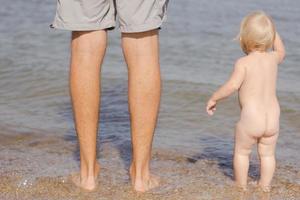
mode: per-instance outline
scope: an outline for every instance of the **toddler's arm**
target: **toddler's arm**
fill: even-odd
[[[281,38],[279,34],[276,32],[273,48],[274,52],[275,55],[278,60],[279,65],[284,59],[285,55],[285,48]]]
[[[206,108],[207,112],[209,115],[213,115],[213,113],[216,109],[216,107],[217,101],[218,101],[225,98],[229,96],[234,92],[238,90],[241,86],[244,79],[245,73],[245,69],[242,58],[241,60],[240,58],[236,63],[233,71],[229,80],[214,93],[207,103],[207,107]]]

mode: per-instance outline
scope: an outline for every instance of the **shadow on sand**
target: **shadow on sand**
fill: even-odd
[[[217,163],[218,167],[223,174],[233,180],[234,179],[233,164],[233,145],[235,144],[229,142],[224,139],[218,137],[206,136],[203,140],[207,141],[208,144],[215,144],[208,147],[206,147],[198,154],[196,154],[188,158],[187,157],[187,161],[191,163],[195,163],[199,160],[208,161],[212,161]],[[258,179],[259,175],[259,167],[255,164],[251,163],[251,157],[250,155],[250,159],[249,176],[253,179]],[[201,144],[203,144],[203,141],[201,141]]]

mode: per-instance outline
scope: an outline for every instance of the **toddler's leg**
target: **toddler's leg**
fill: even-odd
[[[275,169],[276,162],[275,159],[275,149],[278,136],[278,133],[274,135],[269,137],[263,137],[259,140],[258,147],[258,151],[260,159],[261,165],[261,169],[260,174],[261,174],[260,178],[259,185],[263,190],[268,191],[270,190],[270,184],[272,180]]]
[[[237,186],[242,187],[242,189],[246,190],[247,186],[247,181],[249,166],[249,156],[251,152],[252,146],[255,142],[256,144],[256,139],[248,134],[244,131],[242,126],[238,124],[236,128],[235,135],[235,140],[234,159],[233,163],[234,167],[234,171],[235,181],[237,185]]]

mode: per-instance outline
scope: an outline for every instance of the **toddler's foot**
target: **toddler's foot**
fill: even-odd
[[[267,185],[268,186],[261,185],[258,181],[254,181],[249,184],[257,186],[261,191],[268,193],[271,192],[271,186]]]
[[[247,192],[248,190],[247,185],[242,185],[236,184],[237,189],[243,192]]]
[[[258,185],[259,189],[264,192],[266,193],[270,193],[271,191],[271,186],[263,186],[259,184]]]

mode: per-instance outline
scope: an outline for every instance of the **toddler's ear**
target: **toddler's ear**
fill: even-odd
[[[239,33],[238,35],[236,35],[233,39],[233,41],[236,41],[241,42],[241,37]]]

